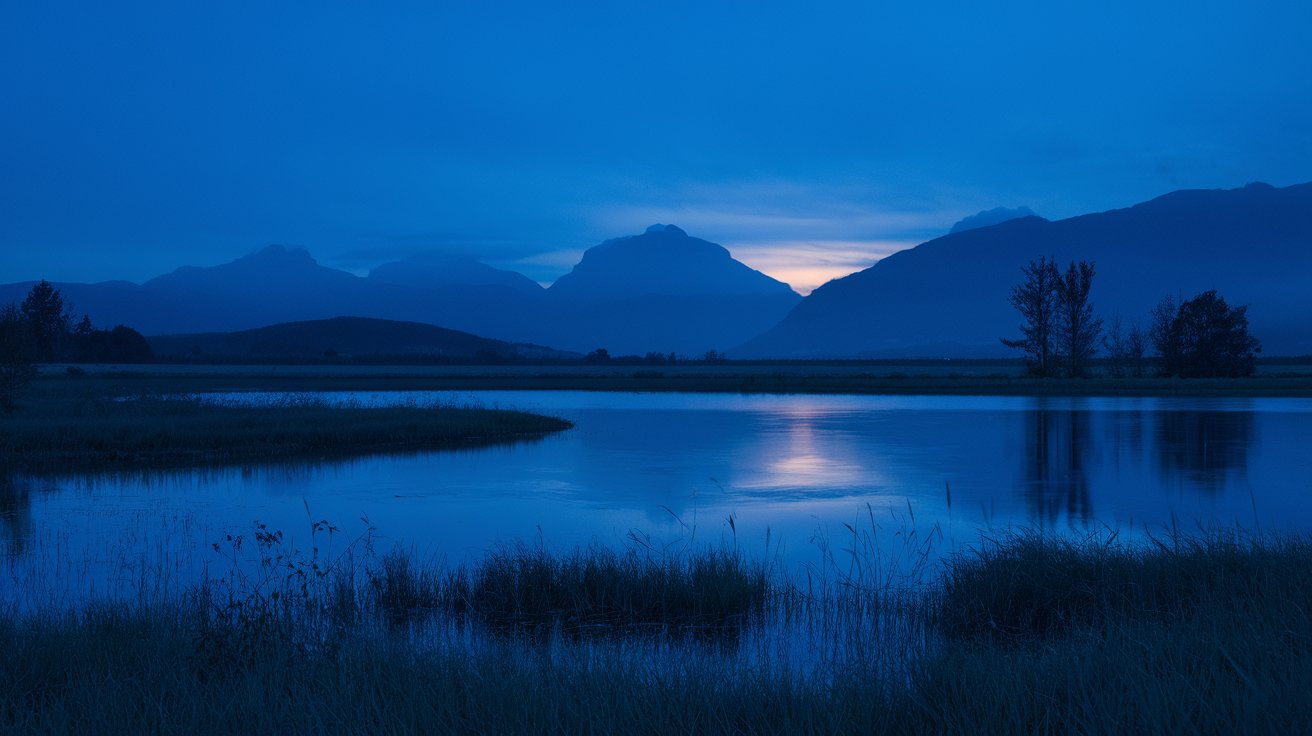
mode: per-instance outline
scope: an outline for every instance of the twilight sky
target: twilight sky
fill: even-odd
[[[1312,2],[832,2],[804,8],[802,3],[660,2],[124,3],[9,0],[0,29],[0,280],[143,280],[181,265],[222,263],[273,242],[304,246],[324,264],[362,272],[382,262],[420,254],[466,254],[549,283],[595,243],[665,221],[728,247],[736,257],[806,292],[826,279],[866,267],[882,255],[944,233],[959,218],[991,207],[1025,205],[1052,219],[1131,204],[1176,188],[1238,187],[1256,179],[1283,186],[1312,179]]]

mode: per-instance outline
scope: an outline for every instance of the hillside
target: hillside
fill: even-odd
[[[271,361],[276,360],[309,361],[331,358],[360,359],[395,357],[455,359],[472,358],[566,358],[569,354],[534,345],[514,344],[426,324],[355,317],[338,317],[329,319],[278,324],[256,329],[225,333],[207,333],[150,337],[149,341],[157,356],[162,359]]]
[[[1025,262],[1044,254],[1064,264],[1072,260],[1094,260],[1098,269],[1091,301],[1099,314],[1147,322],[1150,307],[1167,294],[1189,296],[1214,287],[1232,304],[1249,304],[1250,331],[1261,340],[1266,355],[1312,354],[1312,183],[1282,188],[1253,184],[1240,189],[1177,191],[1131,207],[1055,221],[1030,216],[944,236],[885,258],[870,268],[819,287],[773,329],[731,351],[733,357],[980,357],[1015,355],[1000,344],[998,337],[1017,335],[1019,318],[1006,299]]]

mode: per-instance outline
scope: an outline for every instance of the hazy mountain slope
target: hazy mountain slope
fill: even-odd
[[[89,283],[52,282],[53,286],[59,290],[66,306],[79,319],[84,314],[88,315],[97,327],[110,328],[121,323],[148,334],[157,327],[161,331],[177,331],[191,328],[195,321],[196,300],[190,294],[147,290],[139,285],[123,281]],[[36,282],[29,281],[0,285],[0,304],[21,303]]]
[[[469,258],[446,258],[435,260],[409,260],[387,263],[372,269],[368,276],[370,282],[430,289],[460,286],[496,286],[533,293],[543,292],[543,287],[520,273],[496,268]]]
[[[693,237],[674,225],[653,225],[642,234],[608,240],[587,250],[571,272],[561,277],[550,287],[549,292],[556,299],[591,300],[638,296],[643,294],[682,295],[769,295],[801,300],[788,285],[734,260],[728,250],[717,244]]]
[[[973,229],[995,225],[1011,220],[1026,217],[1035,217],[1039,215],[1027,207],[1022,206],[1015,208],[999,207],[983,211],[960,220],[950,229],[950,233],[957,233]]]
[[[884,259],[868,269],[820,287],[774,328],[730,353],[735,356],[935,356],[1010,355],[997,338],[1016,335],[1019,318],[1006,302],[1010,287],[1018,281],[1020,266],[1040,255],[1051,255],[1063,264],[1076,259],[1095,260],[1098,270],[1092,298],[1097,311],[1106,317],[1119,310],[1128,320],[1147,320],[1148,309],[1165,294],[1191,295],[1215,287],[1232,303],[1250,303],[1251,331],[1263,342],[1265,354],[1312,354],[1312,183],[1281,188],[1256,183],[1240,189],[1178,191],[1132,207],[1051,222],[1036,218],[1023,218],[941,237]]]
[[[148,339],[158,357],[174,357],[269,360],[285,359],[313,360],[325,357],[422,356],[464,358],[486,355],[505,357],[554,357],[562,354],[539,346],[519,345],[426,324],[354,317],[339,317],[330,319],[278,324],[252,330],[224,333],[209,333],[152,337]]]
[[[641,235],[612,239],[588,250],[575,268],[548,288],[550,316],[538,329],[542,341],[580,351],[604,347],[614,354],[655,351],[699,354],[711,349],[724,350],[775,323],[802,299],[787,285],[736,261],[724,247],[688,235],[673,225],[654,225]]]
[[[470,262],[462,264],[433,287],[401,283],[402,278],[367,279],[320,265],[304,250],[272,246],[232,262],[210,267],[184,267],[140,285],[120,281],[95,284],[55,283],[76,314],[88,313],[97,325],[129,324],[147,335],[243,330],[279,323],[347,315],[439,323],[457,329],[515,340],[529,340],[532,332],[523,324],[522,315],[540,312],[543,289],[523,276]],[[22,300],[34,282],[0,285],[0,303]]]
[[[123,282],[57,285],[79,313],[88,312],[97,324],[128,324],[148,335],[239,331],[280,323],[319,320],[340,315],[420,322],[513,342],[545,344],[582,352],[603,346],[615,354],[661,351],[695,355],[736,345],[777,323],[801,298],[786,285],[734,260],[723,247],[695,238],[672,226],[656,226],[641,235],[611,240],[589,250],[576,268],[547,291],[522,275],[463,259],[419,263],[399,262],[378,267],[366,278],[320,265],[304,250],[275,246],[218,266],[181,268],[139,286]],[[0,298],[22,300],[31,283],[0,287]]]

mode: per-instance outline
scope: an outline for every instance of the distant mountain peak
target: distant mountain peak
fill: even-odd
[[[309,256],[309,252],[306,248],[298,246],[289,246],[282,244],[270,244],[256,251],[255,255],[296,255]]]
[[[1095,312],[1107,318],[1119,313],[1130,323],[1147,320],[1156,301],[1166,294],[1190,295],[1215,287],[1234,303],[1250,303],[1249,325],[1268,355],[1302,355],[1312,351],[1312,301],[1306,284],[1312,261],[1312,183],[1278,188],[1252,184],[1241,189],[1179,190],[1124,208],[1051,221],[1032,217],[940,237],[880,260],[873,267],[817,288],[777,326],[730,354],[740,357],[980,357],[1008,355],[997,337],[1013,334],[1020,319],[1006,298],[1026,262],[1044,254],[1062,264],[1078,260],[1096,260],[1098,273],[1093,298]]]
[[[645,230],[645,234],[664,233],[677,236],[687,236],[687,232],[672,224],[662,224],[658,223],[650,226]]]
[[[1021,206],[1014,208],[998,207],[980,212],[962,219],[953,225],[949,233],[957,233],[979,228],[986,227],[1025,217],[1038,217],[1036,213],[1026,206]]]
[[[270,244],[246,256],[239,258],[237,262],[273,262],[289,264],[318,264],[305,247],[282,245],[284,244]]]
[[[641,234],[611,239],[589,249],[571,271],[558,279],[550,289],[555,295],[594,299],[623,297],[646,294],[681,295],[723,295],[736,294],[775,295],[789,301],[800,298],[790,287],[735,260],[723,246],[691,236],[675,225],[655,224]]]

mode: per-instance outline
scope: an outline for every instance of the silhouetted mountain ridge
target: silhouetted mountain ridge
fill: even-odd
[[[476,358],[561,358],[577,355],[535,345],[515,344],[421,323],[353,317],[338,317],[330,319],[285,323],[239,332],[157,336],[148,339],[157,356],[164,358],[239,360],[318,360],[327,358],[424,357],[451,359]]]
[[[1281,188],[1256,183],[1238,190],[1179,190],[1130,207],[1056,221],[1027,217],[947,235],[885,258],[872,267],[821,286],[774,328],[730,353],[735,356],[804,357],[976,357],[1014,355],[997,338],[1017,335],[1020,318],[1007,302],[1008,290],[1019,280],[1021,266],[1040,255],[1055,257],[1061,265],[1074,260],[1091,260],[1098,264],[1092,299],[1096,312],[1107,317],[1119,311],[1125,320],[1147,323],[1149,308],[1167,294],[1189,296],[1215,287],[1232,303],[1249,305],[1251,332],[1261,340],[1268,355],[1312,353],[1312,290],[1307,287],[1312,269],[1312,183]]]
[[[571,272],[560,277],[549,289],[552,294],[576,299],[653,294],[678,295],[731,295],[735,294],[800,298],[789,286],[735,260],[723,246],[690,236],[676,225],[651,225],[643,234],[611,239],[587,250]]]
[[[643,234],[610,239],[586,251],[578,264],[547,289],[552,318],[539,332],[542,342],[578,350],[605,347],[613,353],[677,352],[693,354],[737,344],[736,335],[759,333],[777,322],[802,299],[789,286],[735,260],[723,246],[690,236],[678,226],[661,224],[649,226]]]
[[[610,240],[589,250],[575,270],[547,291],[522,275],[468,259],[411,260],[381,265],[365,277],[321,265],[303,249],[275,245],[218,266],[184,266],[139,286],[125,282],[56,285],[78,313],[88,313],[97,324],[128,324],[149,335],[243,331],[279,323],[317,320],[340,315],[418,322],[516,343],[544,344],[581,352],[604,346],[613,353],[675,352],[692,355],[737,344],[772,326],[801,299],[788,286],[735,261],[724,247],[691,237],[675,226],[657,226],[640,235]],[[0,301],[20,301],[31,287],[31,282],[0,286]]]
[[[968,230],[1000,224],[1009,220],[1027,217],[1039,217],[1030,208],[1023,206],[1015,208],[999,207],[982,211],[976,214],[962,219],[953,225],[949,233],[958,233]]]
[[[411,259],[383,264],[371,270],[367,278],[373,282],[422,288],[438,288],[458,286],[500,286],[532,293],[544,291],[542,286],[520,273],[496,268],[468,257],[454,257],[437,259]]]

